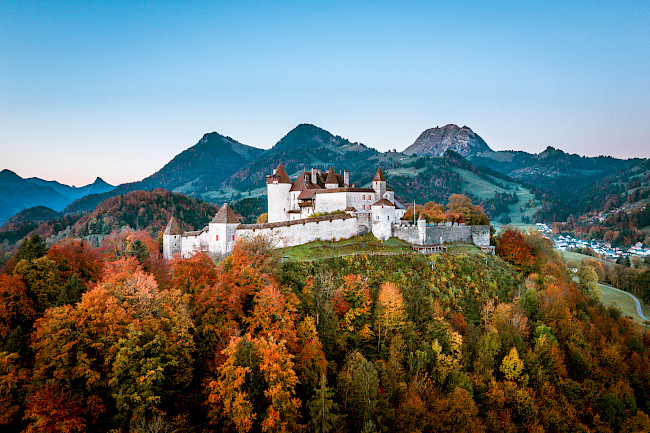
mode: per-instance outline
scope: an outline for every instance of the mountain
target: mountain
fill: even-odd
[[[197,144],[179,154],[157,172],[141,181],[135,183],[136,189],[145,189],[162,188],[173,191],[197,194],[219,188],[224,180],[240,168],[256,158],[264,150],[242,144],[228,137],[213,132],[204,135]]]
[[[351,182],[370,182],[377,167],[365,169],[361,168],[381,153],[376,150],[357,143],[353,143],[339,136],[335,136],[326,130],[310,124],[300,124],[288,133],[270,149],[260,154],[255,160],[241,168],[227,179],[224,186],[240,191],[247,191],[262,188],[265,195],[265,178],[282,162],[288,174],[294,177],[298,173],[313,167],[325,170],[331,165],[340,172],[344,169],[350,170]]]
[[[3,223],[13,215],[26,208],[43,205],[58,211],[62,210],[65,206],[73,200],[61,194],[51,186],[47,185],[39,185],[21,177],[12,171],[6,169],[0,172],[0,223]]]
[[[25,179],[25,180],[36,185],[43,186],[49,186],[63,196],[68,198],[73,201],[90,194],[94,194],[107,192],[112,190],[116,187],[109,184],[99,177],[96,178],[94,182],[82,187],[69,186],[55,181],[48,181],[34,177]]]
[[[487,144],[479,135],[475,133],[467,126],[459,127],[453,124],[449,124],[442,127],[438,127],[427,129],[416,139],[414,143],[403,151],[404,154],[409,155],[424,156],[428,155],[435,156],[440,156],[444,155],[446,151],[451,150],[465,157],[487,151],[491,150]]]
[[[541,153],[535,154],[519,151],[487,151],[468,157],[469,161],[480,169],[485,167],[499,172],[530,186],[536,194],[536,198],[543,202],[543,208],[536,216],[537,220],[550,221],[561,221],[573,215],[588,211],[592,200],[593,186],[607,177],[616,175],[640,163],[640,159],[623,160],[607,156],[587,157],[568,153],[549,146]]]
[[[80,212],[91,212],[101,203],[108,198],[138,190],[150,191],[159,188],[209,200],[215,201],[211,194],[216,190],[221,190],[224,181],[239,169],[254,161],[264,150],[242,144],[231,138],[214,132],[205,134],[196,144],[177,155],[154,174],[140,181],[122,184],[110,191],[97,194],[90,194],[71,203],[63,210],[64,215]]]
[[[218,210],[218,206],[178,193],[174,193],[161,189],[150,191],[134,191],[121,195],[108,198],[102,202],[90,213],[78,213],[65,215],[43,208],[34,208],[21,212],[0,228],[0,243],[6,240],[13,244],[26,236],[37,234],[50,242],[69,237],[93,237],[107,235],[126,227],[137,230],[147,230],[152,237],[156,237],[166,225],[173,214],[179,222],[183,230],[202,229],[214,216]]]

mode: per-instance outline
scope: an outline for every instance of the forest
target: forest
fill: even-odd
[[[0,273],[0,429],[10,432],[437,432],[650,432],[650,333],[598,301],[596,265],[585,262],[576,274],[567,268],[548,240],[537,234],[508,229],[495,239],[497,256],[474,254],[403,255],[387,257],[362,255],[319,260],[285,261],[270,239],[259,237],[240,240],[231,255],[216,262],[202,253],[188,259],[162,260],[159,243],[144,231],[124,231],[107,236],[100,248],[80,241],[61,241],[48,248],[37,235],[24,241]]]

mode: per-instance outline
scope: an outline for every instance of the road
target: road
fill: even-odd
[[[631,297],[634,301],[636,305],[638,315],[644,320],[646,321],[650,321],[650,318],[646,317],[643,313],[640,302],[636,297],[628,292],[618,289],[609,285],[604,284],[600,283],[600,285],[602,285],[619,292],[627,295]]]

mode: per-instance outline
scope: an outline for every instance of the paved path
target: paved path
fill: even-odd
[[[636,297],[630,293],[611,286],[606,284],[598,283],[600,284],[607,287],[629,296],[633,299],[636,305],[638,315],[644,320],[649,321],[650,321],[650,318],[646,317],[643,313],[640,302]]]

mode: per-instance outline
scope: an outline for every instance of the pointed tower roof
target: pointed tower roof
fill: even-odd
[[[325,183],[328,184],[334,184],[338,185],[339,183],[338,179],[335,172],[334,171],[333,166],[331,166],[328,173]]]
[[[289,177],[282,164],[280,163],[276,171],[275,175],[278,179],[278,183],[287,183],[291,184],[292,183]]]
[[[227,224],[239,224],[238,220],[234,213],[227,203],[224,204],[219,210],[215,216],[210,223]]]
[[[380,167],[379,167],[373,180],[374,181],[385,181],[385,179],[382,171]]]
[[[424,215],[421,211],[418,219],[419,220],[425,220]]]
[[[180,227],[178,223],[173,216],[172,216],[164,232],[165,235],[182,235],[182,232]]]

